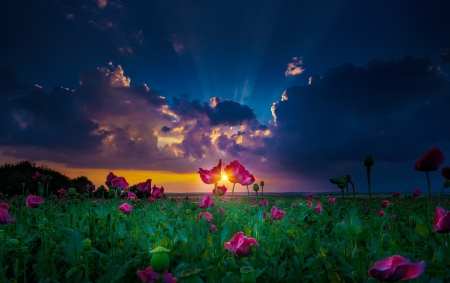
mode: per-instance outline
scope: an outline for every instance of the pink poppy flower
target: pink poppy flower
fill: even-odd
[[[224,168],[224,170],[226,174],[229,181],[229,182],[234,183],[238,183],[242,185],[249,185],[253,183],[255,181],[253,175],[250,174],[245,168],[245,167],[236,160],[232,162]]]
[[[42,180],[42,176],[37,170],[35,173],[35,176],[32,176],[32,179],[39,182],[40,181]]]
[[[263,205],[264,206],[268,206],[268,200],[266,199],[264,199],[262,203]]]
[[[424,272],[425,265],[425,260],[417,263],[411,263],[410,260],[398,255],[394,255],[394,256],[383,259],[374,263],[373,267],[368,271],[368,275],[383,282],[395,282],[401,280],[413,279],[417,277]]]
[[[214,233],[217,232],[217,227],[213,224],[211,224],[209,230],[210,233]]]
[[[214,220],[211,214],[207,212],[203,212],[198,215],[198,216],[200,220],[204,219],[202,218],[205,217],[207,223],[208,222],[214,221]]]
[[[434,219],[433,221],[434,229],[436,233],[446,233],[450,232],[450,211],[446,212],[443,208],[436,206]]]
[[[418,197],[422,195],[422,192],[418,189],[417,188],[415,189],[414,190],[412,194],[414,197]]]
[[[295,220],[296,219],[292,218],[290,220],[291,223],[295,222]]]
[[[158,278],[159,276],[157,272],[153,271],[152,267],[148,266],[145,270],[139,270],[138,269],[137,274],[143,282],[148,283],[156,283],[158,282]],[[179,280],[178,279],[173,277],[172,274],[165,270],[163,273],[163,283],[175,283]]]
[[[443,163],[445,159],[444,155],[440,149],[436,148],[432,148],[428,150],[427,150],[424,154],[416,163],[414,169],[421,172],[426,172],[438,170],[439,166]]]
[[[123,204],[118,207],[123,213],[128,214],[132,211],[132,206],[127,203],[125,203]]]
[[[385,212],[382,210],[381,209],[378,213],[379,218],[380,217],[384,217],[385,216]]]
[[[224,215],[225,213],[224,209],[221,207],[220,206],[218,210],[221,215]]]
[[[202,199],[200,203],[199,208],[203,208],[214,207],[215,204],[214,203],[212,200],[210,195],[205,195]]]
[[[272,206],[271,211],[271,216],[272,220],[281,220],[283,219],[285,215],[285,211],[279,210],[274,206]]]
[[[111,171],[107,176],[106,178],[105,185],[108,187],[112,185],[111,181],[115,178],[117,178],[116,174],[115,176]]]
[[[396,193],[392,194],[392,197],[394,197],[398,198],[400,196],[400,192],[395,192]]]
[[[12,220],[7,209],[0,208],[0,224],[6,224],[11,222]]]
[[[58,194],[59,193],[62,195],[67,195],[68,193],[68,191],[63,188],[62,188],[58,190]]]
[[[263,213],[263,218],[267,218],[267,214],[264,210]]]
[[[335,198],[329,198],[328,200],[328,204],[335,203]]]
[[[143,193],[147,194],[151,194],[151,183],[152,179],[147,179],[146,182],[142,182],[137,184],[137,186]]]
[[[111,184],[114,188],[118,188],[120,185],[120,187],[122,190],[126,190],[129,186],[129,185],[126,181],[124,177],[117,177],[111,180]]]
[[[390,202],[387,200],[383,200],[380,205],[381,207],[386,208],[387,208]]]
[[[149,198],[148,196],[148,201],[151,202],[155,202],[155,199],[154,198],[150,196]]]
[[[205,184],[214,184],[221,180],[222,176],[221,175],[221,158],[219,161],[219,164],[211,169],[212,170],[206,170],[201,168],[200,167],[198,172],[200,175],[200,177]]]
[[[26,200],[26,205],[30,208],[37,208],[42,203],[44,203],[44,199],[43,199],[40,197],[33,195],[29,195]]]
[[[9,205],[7,203],[3,202],[1,203],[0,204],[0,208],[4,209],[8,211],[9,209]]]
[[[315,209],[316,212],[321,213],[323,208],[322,209],[322,204],[321,206],[320,204],[316,206]]]
[[[127,197],[127,201],[131,200],[131,198],[135,198],[133,199],[136,200],[138,199],[135,193],[131,192],[128,192]]]
[[[227,191],[227,187],[226,189],[225,185],[221,185],[223,186],[218,186],[218,195],[221,196],[225,195]],[[214,188],[212,194],[215,195],[216,191],[215,193],[215,189]]]
[[[164,193],[164,188],[162,185],[160,188],[155,185],[152,187],[153,193],[152,191],[152,196],[156,199],[160,199]]]
[[[393,221],[395,221],[397,217],[396,215],[392,215],[391,217]]]
[[[311,203],[310,201],[306,203],[306,206],[311,207],[312,207],[312,201]]]
[[[447,166],[447,167],[442,168],[440,172],[443,177],[447,180],[450,180],[450,167]]]
[[[308,194],[306,197],[306,200],[310,200],[312,198],[312,194]]]
[[[294,203],[290,206],[293,208],[297,207],[297,205],[298,204]]]
[[[251,251],[251,245],[255,245],[259,246],[259,243],[253,238],[247,238],[241,230],[240,232],[236,233],[233,237],[229,242],[224,242],[224,246],[235,255],[240,257],[244,257],[249,255]]]
[[[166,210],[166,206],[162,206],[161,209],[162,210]]]

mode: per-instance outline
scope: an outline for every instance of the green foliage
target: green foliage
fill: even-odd
[[[0,186],[2,194],[15,195],[22,195],[23,191],[22,184],[25,183],[25,195],[27,191],[32,194],[38,194],[38,182],[32,179],[36,172],[38,172],[42,175],[49,175],[53,178],[48,183],[48,194],[57,194],[57,191],[62,188],[68,189],[69,187],[73,187],[80,193],[84,193],[86,190],[85,186],[88,184],[92,186],[92,182],[86,177],[82,176],[72,179],[67,176],[44,165],[36,166],[36,162],[25,161],[21,161],[14,164],[10,163],[6,163],[0,166]],[[47,181],[44,185],[47,186]]]

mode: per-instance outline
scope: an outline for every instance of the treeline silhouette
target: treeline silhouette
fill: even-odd
[[[49,175],[52,177],[48,184],[48,194],[52,193],[57,195],[57,191],[62,188],[66,189],[71,188],[75,188],[78,193],[87,193],[86,185],[92,185],[93,183],[85,176],[81,176],[74,178],[70,178],[67,176],[44,165],[36,166],[35,162],[25,161],[21,161],[14,164],[10,163],[6,163],[0,166],[0,193],[7,194],[10,196],[23,194],[23,183],[25,190],[25,195],[29,193],[38,195],[38,182],[31,178],[38,172],[42,175]],[[45,187],[47,187],[47,182],[45,182]]]

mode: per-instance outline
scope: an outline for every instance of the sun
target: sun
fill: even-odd
[[[223,174],[221,178],[223,181],[229,180],[228,179],[226,174],[225,174]]]

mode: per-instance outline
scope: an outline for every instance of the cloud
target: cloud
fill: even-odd
[[[108,3],[107,0],[96,0],[96,2],[99,8],[102,9],[106,7]]]
[[[285,76],[295,76],[301,74],[306,70],[300,66],[303,64],[303,58],[301,57],[295,57],[291,60],[293,61],[289,63],[288,62],[287,69],[285,72]]]
[[[450,61],[450,51],[446,49],[441,49],[440,48],[439,53],[443,62],[445,63],[449,63]]]
[[[372,155],[378,160],[384,162],[403,162],[419,156],[428,148],[439,144],[443,150],[450,149],[450,132],[446,131],[442,126],[446,118],[446,111],[450,106],[449,86],[436,69],[429,67],[429,59],[417,59],[407,56],[400,60],[384,62],[380,60],[371,61],[367,66],[357,67],[348,62],[338,67],[330,68],[325,72],[322,79],[313,84],[288,88],[283,95],[285,99],[274,103],[272,110],[276,123],[270,127],[274,135],[264,140],[270,161],[276,162],[281,169],[293,172],[303,172],[317,175],[344,162],[360,162],[367,155]]]

